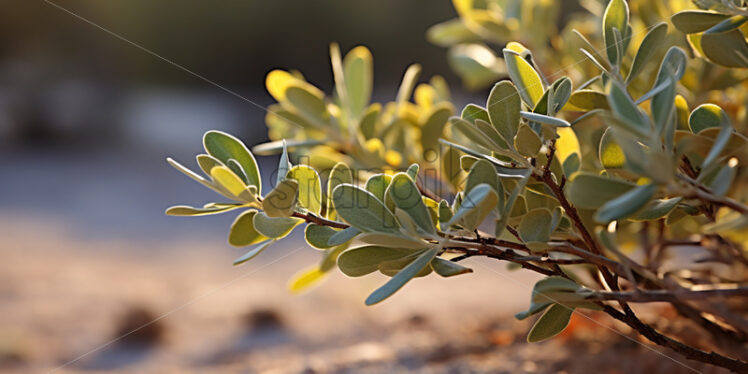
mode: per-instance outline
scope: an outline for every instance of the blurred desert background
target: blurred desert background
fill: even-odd
[[[314,83],[330,93],[333,84],[327,55],[329,42],[338,41],[344,51],[363,43],[374,52],[375,99],[393,98],[404,69],[412,62],[422,63],[424,79],[436,73],[446,77],[458,105],[486,97],[484,92],[465,92],[446,64],[445,50],[429,44],[423,35],[428,26],[455,16],[450,1],[174,1],[55,0],[51,3],[40,1],[4,1],[0,21],[0,327],[0,372],[17,373],[186,373],[518,373],[583,372],[626,373],[718,371],[690,362],[687,367],[667,357],[670,353],[641,343],[622,326],[589,312],[574,317],[571,328],[557,339],[531,346],[524,341],[530,322],[514,320],[513,314],[526,309],[535,275],[508,271],[502,262],[466,260],[476,273],[445,280],[434,276],[415,280],[383,304],[365,308],[363,299],[386,279],[379,274],[350,280],[338,272],[303,296],[289,294],[285,283],[295,272],[319,260],[320,253],[305,246],[299,232],[246,265],[233,267],[231,261],[244,252],[228,245],[226,237],[233,214],[196,218],[166,217],[162,211],[172,204],[209,202],[213,194],[167,166],[166,156],[190,162],[199,151],[202,132],[211,129],[227,130],[252,145],[266,141],[263,109],[273,101],[264,89],[264,75],[274,68],[298,68]],[[113,35],[117,35],[253,101],[257,107]],[[682,330],[684,338],[699,340],[699,332],[668,324],[667,318],[660,318],[658,328]],[[670,311],[655,306],[647,310],[652,318],[665,317]],[[263,171],[274,167],[276,158],[260,158]]]

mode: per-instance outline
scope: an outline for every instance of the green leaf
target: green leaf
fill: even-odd
[[[732,185],[734,179],[737,172],[737,168],[736,165],[732,165],[728,164],[724,165],[719,169],[714,177],[707,185],[711,190],[713,195],[718,196],[722,196],[726,194],[729,190]]]
[[[341,184],[334,189],[333,194],[333,203],[338,215],[347,222],[353,226],[364,232],[393,232],[397,234],[399,226],[395,218],[392,214],[376,196],[369,192],[358,187],[348,184]]]
[[[645,206],[653,197],[657,189],[657,185],[653,184],[646,184],[634,188],[621,195],[605,204],[599,209],[595,215],[595,220],[599,222],[604,223],[625,218],[633,214]]]
[[[382,202],[384,202],[385,198],[385,193],[390,183],[392,178],[390,175],[382,174],[375,174],[368,178],[365,185],[365,189],[373,194],[376,198]]]
[[[655,87],[668,79],[672,76],[674,81],[679,81],[685,73],[688,60],[686,53],[681,48],[675,47],[671,47],[667,52],[661,63],[656,80],[652,87]]]
[[[529,157],[536,157],[542,146],[542,142],[539,136],[527,125],[523,123],[520,127],[514,140],[514,145],[518,152],[524,156]]]
[[[284,138],[283,143],[283,150],[279,162],[277,173],[277,177],[276,184],[280,184],[286,177],[292,165],[289,160],[286,143]]]
[[[482,88],[495,81],[503,75],[505,75],[505,68],[502,60],[496,56],[492,49],[483,44],[472,43],[454,45],[448,49],[447,61],[452,69],[459,75],[465,85],[470,89],[477,89]]]
[[[568,324],[573,313],[573,309],[562,305],[556,304],[548,308],[542,316],[538,320],[532,328],[527,337],[527,341],[532,343],[542,341],[554,337],[563,331]],[[611,0],[614,1],[623,1],[621,0]]]
[[[369,274],[378,270],[379,264],[385,262],[399,259],[410,256],[415,252],[408,249],[373,246],[363,246],[347,250],[338,257],[338,266],[343,273],[351,277],[359,277]]]
[[[585,89],[581,89],[574,92],[569,99],[567,104],[562,108],[566,110],[579,111],[591,111],[597,109],[609,109],[607,98],[605,94],[597,91]]]
[[[461,118],[469,122],[474,124],[476,119],[480,119],[490,123],[491,119],[489,118],[489,114],[487,110],[481,107],[474,104],[467,104],[461,113]],[[489,102],[491,100],[489,94]]]
[[[181,205],[171,207],[166,210],[165,214],[173,216],[201,216],[208,215],[217,214],[225,212],[244,207],[244,205],[236,204],[237,205],[222,206],[218,207],[204,208],[197,208],[189,206]]]
[[[345,57],[343,61],[343,67],[347,97],[350,112],[353,117],[357,118],[369,104],[371,97],[373,83],[373,59],[371,53],[366,47],[358,46],[351,50]]]
[[[508,73],[513,83],[517,86],[518,92],[523,101],[531,108],[534,108],[537,102],[542,98],[544,91],[544,86],[539,75],[530,64],[516,52],[509,49],[504,49],[503,52]],[[493,109],[488,106],[489,113]]]
[[[422,249],[427,248],[430,244],[422,240],[399,234],[371,233],[364,233],[358,237],[358,240],[368,244],[371,244],[383,247],[415,249]]]
[[[679,31],[689,34],[700,33],[707,30],[723,21],[729,17],[729,15],[706,11],[696,10],[687,10],[675,14],[671,18],[674,25]]]
[[[580,48],[580,51],[584,56],[586,58],[596,66],[602,73],[609,73],[609,70],[605,67],[603,63],[594,56],[593,53],[583,48]]]
[[[465,196],[457,212],[446,225],[447,227],[451,226],[461,220],[462,218],[471,213],[477,211],[487,215],[493,207],[495,207],[498,202],[498,196],[493,186],[484,183],[477,186],[470,190]],[[479,215],[474,222],[477,222],[476,225],[483,221],[484,217]],[[465,229],[472,231],[476,227],[465,227]]]
[[[442,225],[450,221],[453,215],[451,208],[446,200],[441,200],[438,206],[439,222],[442,230],[447,229]]]
[[[667,23],[663,22],[651,28],[642,41],[633,61],[626,80],[627,85],[643,70],[647,64],[654,56],[666,37],[668,28]]]
[[[481,133],[489,139],[493,143],[492,145],[502,153],[499,154],[505,155],[506,150],[511,149],[503,138],[494,127],[490,123],[480,119],[475,119],[475,125]]]
[[[494,86],[491,91],[488,98],[487,104],[488,117],[490,118],[490,122],[498,132],[502,136],[504,140],[509,141],[514,138],[519,126],[520,120],[521,100],[516,87],[510,81],[501,81]],[[465,116],[463,111],[463,119]]]
[[[728,32],[719,34],[702,34],[700,44],[701,50],[708,59],[717,64],[727,67],[748,68],[748,44],[743,33],[739,30],[733,30]]]
[[[429,234],[435,235],[436,231],[432,223],[431,217],[425,204],[424,203],[419,190],[411,178],[406,173],[398,173],[393,177],[388,189],[388,193],[397,207],[403,210],[415,223],[420,229]]]
[[[258,233],[270,238],[277,239],[285,237],[298,225],[304,221],[302,219],[290,217],[271,217],[263,212],[258,212],[253,219],[254,226]]]
[[[463,266],[451,261],[443,259],[439,257],[435,257],[430,264],[431,268],[438,274],[443,277],[450,277],[463,274],[471,273],[474,271],[471,269]]]
[[[612,82],[609,95],[608,96],[608,101],[610,106],[617,116],[619,118],[629,125],[633,127],[634,130],[641,134],[647,134],[651,128],[642,115],[639,110],[626,91],[618,82]]]
[[[470,168],[465,185],[465,191],[469,192],[481,184],[487,184],[492,187],[497,194],[500,204],[503,204],[503,187],[500,182],[495,168],[491,163],[485,160],[478,160]],[[477,227],[481,222],[490,212],[494,207],[487,205],[467,214],[466,214],[462,223],[468,227]]]
[[[443,134],[444,128],[449,118],[452,114],[454,110],[451,104],[445,102],[435,105],[430,111],[425,122],[421,128],[421,143],[423,150],[423,158],[433,157],[428,153],[435,152],[432,154],[439,154],[440,149],[438,140]]]
[[[568,77],[564,76],[555,81],[545,92],[543,96],[533,110],[534,113],[551,116],[553,116],[561,110],[570,98],[572,91],[572,82]],[[549,106],[549,101],[550,103],[550,109]]]
[[[748,20],[748,16],[744,15],[735,15],[721,22],[710,28],[704,32],[705,35],[714,34],[718,34],[728,32],[737,29],[743,25]]]
[[[572,176],[571,182],[567,184],[566,191],[568,199],[578,208],[585,209],[596,209],[619,196],[627,192],[635,187],[633,183],[620,179],[612,178],[584,172],[579,172]]]
[[[571,280],[558,276],[553,276],[543,279],[535,283],[531,295],[531,304],[527,311],[515,315],[516,319],[523,320],[530,316],[542,311],[550,305],[555,302],[555,297],[560,293],[574,293],[582,287]]]
[[[515,318],[519,320],[523,320],[546,309],[546,308],[552,304],[551,302],[547,302],[543,303],[532,303],[529,309],[525,311],[515,314]]]
[[[629,10],[627,2],[624,0],[610,0],[603,16],[603,37],[605,42],[608,59],[613,65],[619,65],[623,56],[619,56],[618,50],[623,48],[617,47],[616,40],[613,29],[616,29],[622,32],[628,27],[629,17]]]
[[[436,255],[438,251],[435,247],[424,252],[381,287],[373,292],[365,301],[366,305],[373,305],[379,303],[393,294],[405,285],[409,281],[426,267]]]
[[[604,168],[609,169],[619,169],[624,167],[626,160],[624,152],[619,145],[615,142],[612,129],[608,128],[603,134],[600,141],[599,150],[599,159]]]
[[[666,216],[682,200],[681,196],[676,198],[664,199],[657,199],[650,202],[639,212],[633,215],[630,219],[635,220],[642,221],[659,219]]]
[[[239,247],[255,244],[268,239],[257,231],[254,226],[254,217],[258,212],[255,210],[248,210],[237,216],[232,224],[228,240],[231,245]]]
[[[229,159],[226,166],[235,174],[239,177],[246,186],[248,183],[248,179],[246,174],[239,163],[235,160],[233,159]]]
[[[417,64],[414,64],[409,66],[404,75],[400,86],[397,93],[396,101],[398,105],[408,100],[411,96],[416,83],[417,79],[420,74],[421,70],[421,66]]]
[[[719,128],[723,122],[728,119],[721,107],[713,104],[702,104],[691,112],[688,120],[691,131],[696,134],[707,128]]]
[[[410,178],[412,181],[416,181],[420,167],[417,163],[412,163],[408,168],[406,172],[406,173]]]
[[[549,241],[552,228],[552,214],[548,209],[542,208],[538,208],[530,211],[523,217],[518,228],[518,231],[521,239],[532,249],[542,249],[547,247],[547,242]]]
[[[276,241],[274,240],[267,240],[258,244],[257,244],[250,249],[247,253],[233,261],[233,265],[239,265],[250,260],[262,252],[273,243]]]
[[[469,42],[477,41],[481,40],[476,34],[471,31],[461,19],[456,18],[433,25],[427,29],[426,36],[430,43],[443,47],[449,47],[453,45]]]
[[[246,192],[247,187],[239,176],[238,176],[226,166],[217,166],[212,169],[210,174],[213,180],[220,186],[234,196],[235,199],[242,199],[246,198]]]
[[[523,193],[532,174],[532,171],[527,171],[520,181],[518,181],[512,190],[503,207],[498,207],[501,211],[500,219],[496,221],[495,232],[497,237],[503,234],[516,202],[520,194]]]
[[[319,225],[315,224],[308,224],[305,229],[305,238],[308,244],[315,248],[320,249],[327,249],[332,247],[336,245],[329,244],[329,240],[332,236],[338,232],[338,231],[328,226]]]
[[[339,162],[331,170],[327,185],[327,210],[326,214],[329,219],[335,219],[336,216],[332,202],[332,197],[335,187],[341,184],[353,184],[353,176],[350,168],[345,163]]]
[[[273,217],[288,217],[293,213],[296,205],[298,192],[298,182],[295,180],[285,179],[274,188],[271,192],[267,194],[262,202],[263,209],[268,216]]]
[[[532,121],[557,127],[571,127],[570,123],[562,119],[540,114],[529,112],[521,111],[520,113],[522,117]]]
[[[361,232],[361,231],[354,227],[349,227],[339,231],[333,235],[328,239],[328,244],[334,246],[338,246],[346,243],[353,239],[357,235]]]
[[[449,122],[453,129],[463,135],[470,141],[486,150],[485,153],[489,150],[493,150],[497,147],[488,137],[473,124],[458,117],[450,117]]]
[[[261,193],[261,182],[259,170],[254,156],[240,140],[228,134],[218,131],[209,131],[204,134],[203,141],[204,147],[207,153],[227,165],[229,159],[233,159],[237,161],[244,171],[248,179],[248,184],[256,187],[258,192]]]
[[[220,166],[225,166],[223,163],[214,157],[206,154],[201,154],[196,156],[196,160],[200,168],[206,175],[210,175],[210,171],[211,171],[213,167]]]
[[[198,182],[204,186],[230,199],[234,199],[237,198],[227,191],[225,191],[212,183],[198,174],[189,169],[171,158],[167,158],[167,162],[173,167],[185,175],[194,180]]]
[[[708,169],[719,156],[727,145],[734,131],[734,130],[729,120],[724,112],[720,109],[722,112],[722,120],[720,124],[720,130],[709,152],[702,162],[701,167],[703,169]]]
[[[306,165],[297,165],[290,169],[287,175],[287,178],[298,181],[298,201],[301,206],[311,212],[318,214],[320,213],[322,204],[321,184],[319,175],[314,169]]]
[[[297,294],[307,291],[312,288],[324,279],[326,273],[317,266],[314,266],[303,270],[293,276],[289,282],[288,287],[292,293]]]
[[[381,263],[378,267],[380,273],[389,277],[394,277],[411,263],[412,263],[414,259],[418,257],[423,251],[416,251],[413,255],[403,258],[395,260],[385,262]],[[432,270],[430,266],[425,266],[418,272],[413,276],[416,278],[424,277],[431,274]]]
[[[325,127],[330,116],[322,95],[316,92],[311,91],[303,86],[292,85],[287,87],[285,92],[287,101],[297,113],[302,118],[318,127]]]
[[[469,192],[480,184],[487,184],[493,188],[498,193],[503,191],[503,188],[500,183],[494,166],[490,162],[480,159],[471,165],[465,184],[465,191]]]
[[[653,96],[650,107],[654,121],[657,134],[666,133],[667,145],[669,150],[673,137],[676,126],[676,112],[675,101],[676,91],[675,84],[676,86],[675,78],[671,75],[649,92],[651,92],[660,87],[664,87]]]

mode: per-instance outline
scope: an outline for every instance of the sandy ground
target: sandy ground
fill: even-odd
[[[1,252],[0,271],[0,372],[96,372],[149,373],[192,372],[219,373],[474,373],[561,372],[648,373],[720,372],[626,337],[627,329],[602,315],[574,316],[572,331],[548,342],[529,345],[523,340],[530,323],[517,321],[511,315],[527,307],[530,289],[536,278],[531,273],[506,271],[500,262],[469,260],[476,273],[447,280],[432,276],[410,282],[401,292],[380,305],[365,308],[362,300],[386,278],[376,275],[351,280],[337,272],[315,289],[301,296],[286,292],[286,281],[294,272],[318,259],[319,254],[296,239],[285,241],[244,266],[231,267],[231,260],[242,253],[214,237],[188,236],[174,241],[149,239],[114,240],[84,238],[55,219],[0,215]]]

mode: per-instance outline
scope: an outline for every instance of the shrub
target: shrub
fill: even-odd
[[[268,108],[267,122],[273,142],[253,147],[256,154],[282,152],[273,190],[262,195],[260,172],[252,152],[237,138],[215,130],[204,134],[205,153],[196,157],[204,177],[169,159],[171,165],[230,201],[210,203],[202,207],[174,206],[166,214],[194,216],[241,210],[230,229],[229,244],[250,248],[235,264],[250,260],[303,224],[306,241],[323,255],[319,264],[298,274],[289,285],[296,292],[311,286],[336,267],[352,278],[378,271],[392,278],[365,299],[368,306],[390,297],[412,278],[434,274],[448,278],[473,271],[459,263],[468,257],[489,257],[547,276],[535,284],[528,310],[516,315],[520,320],[542,312],[527,338],[532,342],[551,338],[564,329],[575,309],[601,310],[650,340],[692,359],[739,371],[748,371],[748,363],[723,353],[707,352],[660,333],[637,316],[630,303],[668,302],[682,318],[696,323],[728,352],[744,345],[748,335],[736,305],[748,295],[746,282],[748,214],[745,166],[748,156],[745,71],[733,68],[748,66],[748,48],[744,35],[748,9],[742,0],[693,0],[701,10],[685,10],[686,1],[659,2],[612,0],[605,6],[586,0],[591,16],[576,17],[560,33],[555,27],[559,1],[454,1],[459,18],[432,27],[427,34],[433,42],[450,47],[449,58],[468,86],[479,87],[496,81],[484,106],[469,104],[456,117],[445,82],[440,76],[416,86],[419,66],[408,67],[394,102],[370,104],[372,88],[372,56],[365,47],[356,47],[343,58],[336,44],[330,50],[336,93],[329,97],[296,72],[274,71],[267,75],[267,90],[279,103]],[[684,246],[699,249],[698,265],[678,257]],[[484,43],[505,44],[500,58]],[[671,19],[677,30],[660,20],[677,11]],[[289,151],[303,161],[292,165]]]

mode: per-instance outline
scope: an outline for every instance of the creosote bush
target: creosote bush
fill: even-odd
[[[235,264],[250,260],[304,224],[307,244],[321,252],[322,261],[298,274],[289,284],[292,291],[308,289],[337,267],[350,278],[379,271],[391,278],[366,298],[366,305],[380,303],[418,276],[450,277],[473,272],[459,262],[470,257],[487,257],[547,276],[535,284],[528,309],[516,315],[519,320],[540,314],[528,335],[528,342],[544,341],[563,331],[575,309],[601,310],[647,339],[691,359],[742,372],[748,371],[745,353],[748,330],[745,323],[746,286],[748,214],[745,164],[748,160],[746,73],[748,51],[745,36],[748,7],[743,0],[694,0],[695,10],[685,1],[581,1],[591,15],[576,17],[560,32],[555,28],[559,1],[485,1],[454,0],[459,18],[435,26],[427,32],[431,41],[450,47],[449,58],[469,87],[494,84],[485,103],[469,104],[456,116],[445,81],[439,77],[417,85],[419,66],[408,67],[393,103],[371,103],[373,57],[365,47],[356,47],[343,57],[336,44],[330,50],[336,92],[328,97],[297,72],[273,71],[267,75],[267,90],[279,103],[268,108],[267,122],[273,142],[253,147],[256,154],[282,153],[272,191],[262,193],[259,167],[251,151],[239,139],[219,131],[208,131],[202,140],[206,153],[196,157],[204,177],[169,159],[174,167],[228,200],[197,207],[173,206],[167,215],[198,216],[241,210],[230,229],[229,244],[249,249]],[[630,304],[668,302],[683,319],[696,323],[719,353],[685,343],[660,332],[637,316]],[[699,254],[695,260],[683,258],[685,251]],[[500,58],[489,45],[502,45]]]

